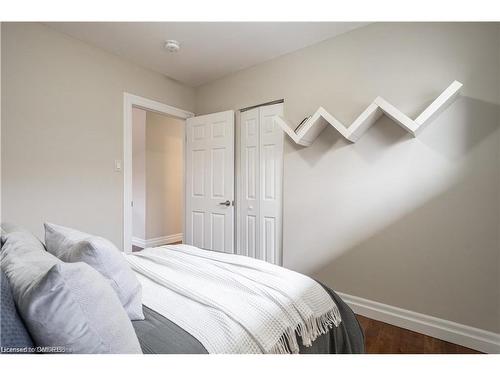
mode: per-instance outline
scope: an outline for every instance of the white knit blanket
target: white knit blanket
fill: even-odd
[[[175,245],[146,249],[141,252],[125,255],[143,287],[143,304],[172,321],[200,341],[209,353],[299,353],[298,335],[304,346],[311,346],[313,341],[321,334],[325,334],[333,325],[338,326],[341,320],[337,306],[322,286],[307,276],[252,258],[203,250],[187,245]]]

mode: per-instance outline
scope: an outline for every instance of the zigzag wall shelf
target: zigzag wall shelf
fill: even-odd
[[[297,133],[293,130],[296,128],[281,116],[275,116],[274,120],[298,145],[307,146],[311,145],[321,132],[328,124],[332,126],[348,140],[355,143],[367,130],[371,126],[384,114],[391,118],[395,122],[412,135],[415,136],[419,133],[443,111],[451,104],[458,95],[463,84],[457,81],[453,81],[415,120],[411,119],[391,104],[381,97],[377,97],[359,116],[349,127],[346,127],[333,116],[321,107],[303,124]]]

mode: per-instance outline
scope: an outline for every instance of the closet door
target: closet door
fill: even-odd
[[[283,115],[283,104],[278,104],[252,109],[241,114],[240,133],[240,206],[239,214],[240,222],[240,253],[276,264],[282,264],[282,187],[283,165],[283,132],[273,121],[274,115]]]

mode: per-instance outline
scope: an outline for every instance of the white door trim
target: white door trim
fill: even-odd
[[[124,92],[124,99],[123,128],[124,135],[123,158],[123,237],[122,250],[127,253],[132,251],[132,208],[131,204],[132,200],[132,108],[135,107],[183,119],[186,119],[194,116],[194,113],[146,98]]]

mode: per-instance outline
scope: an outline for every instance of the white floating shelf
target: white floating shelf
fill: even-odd
[[[431,122],[445,109],[452,103],[459,93],[463,84],[457,81],[455,81],[445,90],[414,120],[410,118],[391,104],[381,97],[377,97],[358,117],[349,127],[346,127],[339,121],[322,107],[319,107],[317,111],[306,122],[300,129],[298,133],[293,130],[296,128],[281,116],[275,116],[274,120],[297,144],[305,146],[311,145],[324,128],[328,125],[332,126],[344,137],[352,142],[356,142],[366,131],[371,126],[384,114],[391,118],[393,121],[414,136],[421,132],[423,128]]]

